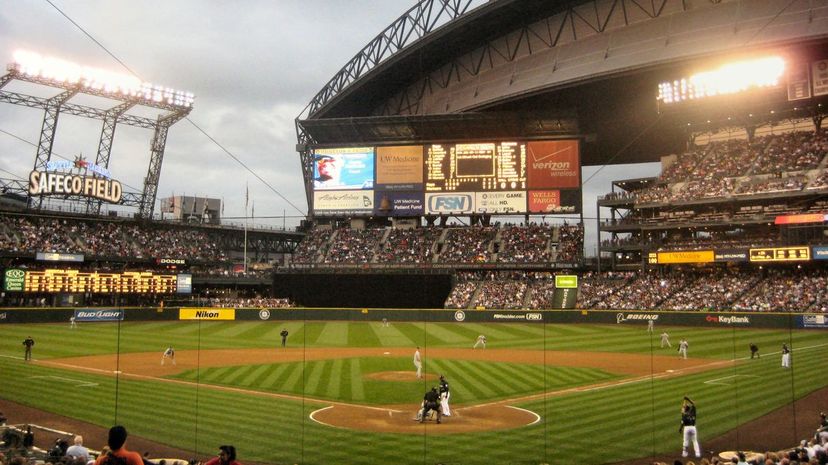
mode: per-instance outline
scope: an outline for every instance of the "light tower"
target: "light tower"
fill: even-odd
[[[152,217],[158,187],[168,131],[171,126],[189,114],[194,100],[194,94],[144,82],[133,76],[116,73],[26,51],[19,51],[14,53],[14,61],[7,66],[8,73],[0,78],[0,102],[42,109],[44,114],[32,175],[48,179],[52,183],[33,190],[19,180],[0,179],[0,186],[4,192],[26,196],[29,209],[41,209],[44,195],[58,194],[72,203],[84,204],[87,214],[99,214],[103,196],[88,195],[94,184],[101,185],[100,178],[107,177],[112,145],[117,124],[125,124],[153,130],[150,148],[151,154],[142,192],[124,192],[117,204],[137,207],[137,217],[148,218]],[[102,125],[94,164],[81,159],[74,167],[84,172],[74,175],[54,173],[56,164],[50,164],[60,114],[67,114],[100,120]],[[36,84],[62,90],[52,98],[44,98],[2,90],[6,85],[15,80]],[[80,94],[96,96],[116,101],[117,105],[107,108],[98,108],[72,103],[72,99]],[[136,105],[160,110],[155,119],[126,113]],[[82,189],[67,189],[73,182]],[[52,177],[59,176],[60,184]],[[67,176],[75,176],[67,181]]]

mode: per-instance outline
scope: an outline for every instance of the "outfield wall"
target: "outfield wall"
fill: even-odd
[[[828,329],[828,315],[795,313],[717,312],[698,311],[694,312],[667,311],[555,310],[540,311],[512,310],[398,309],[288,308],[255,308],[221,309],[205,307],[196,309],[204,312],[232,310],[231,320],[248,321],[330,321],[379,322],[384,319],[390,322],[438,322],[562,324],[607,324],[647,326],[651,319],[658,325],[703,327]],[[181,318],[181,308],[175,307],[161,308],[63,308],[36,308],[22,309],[0,308],[0,324],[29,323],[52,323],[67,322],[79,312],[102,312],[113,311],[122,312],[122,321],[173,321],[181,319],[206,320],[216,319],[208,316]]]

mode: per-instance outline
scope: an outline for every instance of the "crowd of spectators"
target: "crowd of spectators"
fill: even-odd
[[[434,228],[413,228],[409,229],[392,229],[387,238],[382,244],[376,257],[378,263],[430,263],[434,257],[435,242],[439,239],[442,229]]]
[[[582,225],[553,225],[529,223],[525,225],[506,225],[459,227],[421,227],[410,229],[386,228],[360,230],[344,228],[335,230],[313,228],[300,244],[292,259],[293,264],[397,264],[401,265],[418,264],[547,263],[558,262],[577,263],[583,258],[584,229]]]
[[[616,192],[614,198],[634,198],[637,203],[678,202],[707,198],[801,190],[806,187],[813,188],[824,187],[828,181],[825,167],[816,174],[808,174],[820,167],[828,152],[828,136],[823,132],[793,132],[756,137],[753,141],[738,139],[712,142],[704,147],[695,147],[682,154],[662,172],[656,185],[622,195]]]
[[[184,258],[197,261],[226,261],[228,252],[222,248],[217,232],[191,228],[162,225],[131,223],[123,221],[101,221],[44,217],[0,215],[0,234],[4,239],[0,244],[0,251],[16,253],[75,253],[93,257],[121,257],[135,259],[162,257],[167,258]]]
[[[356,263],[363,264],[372,262],[374,254],[385,231],[380,229],[361,229],[339,228],[331,237],[331,242],[328,248],[328,252],[323,259],[324,263]]]
[[[207,301],[211,307],[228,308],[288,308],[296,306],[288,299],[272,297],[255,296],[253,297],[219,297],[209,298]]]
[[[828,270],[786,267],[769,269],[757,268],[744,269],[724,268],[679,270],[667,273],[645,272],[588,272],[580,276],[576,307],[583,309],[748,311],[785,311],[828,313]],[[482,273],[462,274],[445,304],[446,308],[527,309],[539,309],[550,308],[554,294],[554,275],[548,272],[504,271],[487,271]]]

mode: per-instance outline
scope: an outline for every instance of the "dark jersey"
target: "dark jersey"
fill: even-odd
[[[450,392],[449,391],[449,385],[447,381],[443,380],[440,381],[439,392],[441,394]]]
[[[754,344],[750,344],[750,351],[753,352],[758,352],[758,347]]]
[[[35,343],[35,342],[32,338],[28,338],[23,341],[23,345],[27,347],[27,348],[31,348]]]
[[[435,402],[435,403],[439,401],[439,395],[436,391],[432,390],[429,391],[425,393],[424,400],[427,402]]]
[[[790,349],[785,345],[783,345],[782,349],[782,353],[785,354],[790,353]]]
[[[696,423],[696,409],[694,405],[690,405],[685,407],[682,414],[681,422],[683,426],[694,426]]]

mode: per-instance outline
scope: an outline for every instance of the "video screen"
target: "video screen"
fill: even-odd
[[[369,190],[374,188],[374,152],[373,148],[358,147],[356,148],[316,149],[313,153],[313,184],[315,190]]]

